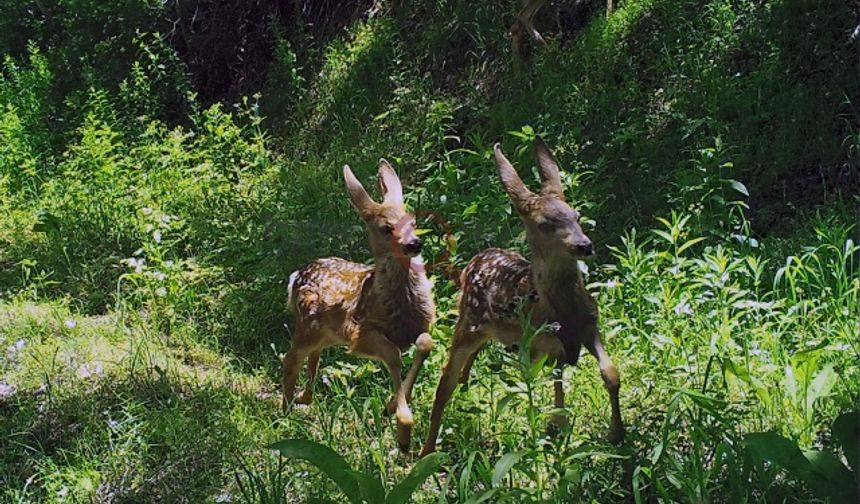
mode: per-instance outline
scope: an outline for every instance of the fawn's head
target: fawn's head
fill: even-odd
[[[534,143],[535,157],[542,185],[540,193],[535,194],[526,187],[511,164],[502,152],[498,143],[494,148],[496,164],[504,187],[515,208],[524,222],[529,243],[533,254],[558,257],[562,254],[575,257],[582,257],[594,254],[591,240],[584,233],[579,222],[580,215],[566,203],[559,173],[559,167],[552,153],[539,136]]]
[[[350,199],[366,224],[369,232],[371,249],[375,257],[393,255],[397,256],[414,257],[421,253],[422,243],[415,233],[415,217],[406,211],[403,201],[402,185],[395,171],[385,159],[380,159],[379,164],[378,183],[383,199],[381,203],[374,202],[348,166],[344,166],[343,171]]]

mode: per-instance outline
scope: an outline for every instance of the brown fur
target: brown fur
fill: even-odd
[[[283,362],[283,396],[285,407],[293,401],[295,385],[300,367],[305,358],[309,358],[307,386],[297,402],[308,404],[312,399],[312,388],[321,352],[325,348],[336,345],[346,346],[350,352],[384,362],[390,371],[394,385],[394,396],[388,406],[389,413],[397,412],[398,440],[402,450],[407,450],[411,439],[412,414],[408,404],[417,373],[433,345],[428,332],[435,314],[430,282],[425,275],[420,254],[420,242],[414,234],[414,218],[406,212],[402,199],[402,190],[395,172],[385,160],[380,160],[379,186],[385,196],[382,203],[373,202],[348,167],[344,167],[344,175],[351,200],[367,225],[374,257],[373,267],[336,258],[318,259],[291,274],[289,304],[296,317],[296,326],[292,345]],[[401,382],[401,353],[413,343],[417,348],[415,359],[405,380]]]
[[[421,456],[434,451],[444,409],[459,381],[465,383],[477,353],[490,338],[508,347],[516,346],[522,341],[522,328],[515,312],[520,305],[534,327],[546,326],[551,328],[534,336],[531,351],[534,358],[547,354],[560,368],[564,363],[576,364],[582,345],[597,358],[603,379],[609,393],[612,412],[610,441],[621,442],[624,432],[618,400],[619,380],[617,370],[603,348],[598,331],[598,306],[583,283],[577,262],[578,258],[592,253],[592,244],[579,225],[579,215],[565,203],[557,162],[539,137],[535,143],[535,155],[542,184],[541,194],[535,194],[528,190],[497,145],[495,154],[501,180],[514,206],[524,222],[533,259],[532,264],[515,252],[490,248],[475,256],[464,270],[461,278],[462,292],[459,304],[459,316],[434,402],[429,433]],[[556,408],[564,407],[560,372],[554,386]],[[564,417],[559,416],[552,418],[555,425],[564,424]]]

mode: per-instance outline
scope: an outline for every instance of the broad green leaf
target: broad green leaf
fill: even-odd
[[[812,465],[798,447],[796,443],[773,432],[750,433],[744,437],[744,444],[750,452],[757,458],[771,462],[786,470],[795,477],[806,480],[812,471]]]
[[[858,502],[857,487],[851,483],[853,475],[831,452],[810,450],[804,451],[804,455],[812,466],[812,473],[806,482],[817,493],[831,497],[832,502]]]
[[[524,454],[524,452],[509,452],[502,456],[496,464],[494,468],[491,480],[493,486],[495,487],[499,486],[500,482],[521,458]]]
[[[373,475],[358,471],[350,470],[348,472],[357,482],[365,502],[370,503],[385,503],[385,490],[379,478]]]
[[[860,411],[852,411],[840,415],[833,423],[832,430],[833,436],[840,444],[847,460],[855,475],[855,479],[860,480],[860,452]]]
[[[360,504],[362,501],[360,497],[361,493],[358,483],[351,473],[351,469],[340,455],[328,447],[308,440],[298,439],[290,439],[271,444],[270,448],[279,452],[286,457],[305,460],[314,465],[335,482],[352,504]]]
[[[827,396],[837,381],[837,377],[834,371],[832,364],[828,364],[818,372],[809,387],[806,398],[806,403],[807,411],[811,413],[814,402],[818,399]]]
[[[409,501],[410,497],[417,487],[423,483],[428,477],[436,472],[441,466],[446,456],[444,453],[433,453],[421,459],[415,464],[407,477],[399,483],[392,489],[387,498],[387,504],[404,504]]]

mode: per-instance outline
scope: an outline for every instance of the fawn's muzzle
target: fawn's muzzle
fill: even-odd
[[[590,256],[594,254],[593,246],[592,242],[588,241],[589,242],[580,243],[574,246],[574,253],[581,256]]]
[[[414,256],[418,255],[421,251],[423,246],[421,240],[416,238],[412,240],[405,244],[403,248],[405,253],[409,255]]]

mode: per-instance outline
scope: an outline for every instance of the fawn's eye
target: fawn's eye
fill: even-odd
[[[546,232],[550,232],[554,231],[556,227],[555,223],[551,221],[546,220],[538,223],[538,227],[541,231]]]
[[[386,224],[379,226],[380,232],[381,232],[385,234],[389,234],[393,233],[394,228],[390,225]]]

